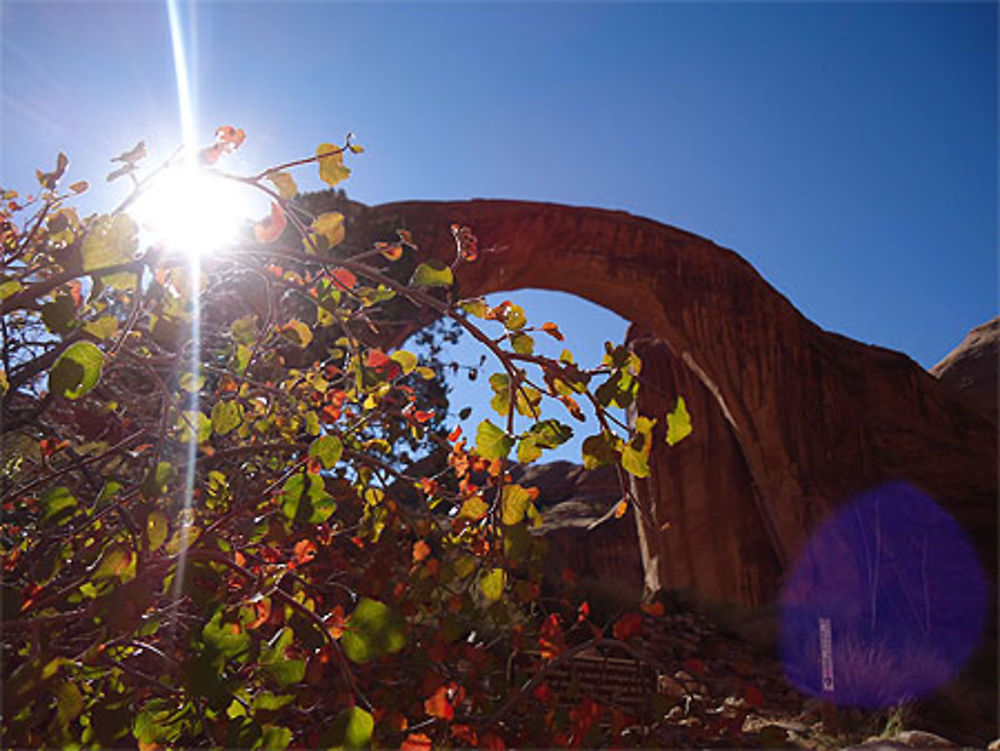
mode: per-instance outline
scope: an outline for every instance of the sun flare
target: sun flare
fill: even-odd
[[[133,205],[131,212],[142,228],[149,233],[151,241],[173,251],[183,252],[194,259],[223,248],[237,239],[240,228],[245,225],[252,211],[247,194],[247,187],[206,169],[188,165],[176,165],[159,174]]]

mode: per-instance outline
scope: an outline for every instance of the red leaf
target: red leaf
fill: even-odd
[[[255,224],[254,229],[255,240],[262,244],[267,244],[275,242],[281,235],[287,223],[285,213],[279,204],[272,202],[270,216]]]
[[[456,442],[462,434],[462,430],[461,426],[456,426],[452,432],[448,436],[448,441],[452,443]]]
[[[746,684],[744,688],[744,696],[749,707],[756,708],[763,706],[764,702],[764,698],[762,692],[756,685],[750,684]]]
[[[642,621],[642,616],[638,613],[633,612],[625,614],[614,623],[613,630],[613,634],[616,639],[624,641],[632,637],[641,635],[643,626]]]
[[[432,747],[432,741],[428,736],[422,733],[410,733],[400,746],[401,751],[429,751]]]
[[[701,659],[695,658],[689,658],[682,662],[681,667],[688,672],[695,675],[702,675],[706,669],[704,663]]]
[[[454,711],[448,699],[448,688],[442,685],[435,693],[424,702],[424,708],[427,714],[433,717],[450,721],[454,716]]]
[[[349,270],[342,268],[335,268],[331,273],[332,278],[336,281],[341,288],[351,290],[356,286],[357,282],[356,276]]]
[[[372,349],[368,351],[366,364],[368,367],[378,369],[386,366],[392,363],[392,360],[382,351],[378,349]]]

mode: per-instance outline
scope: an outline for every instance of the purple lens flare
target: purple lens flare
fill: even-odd
[[[844,507],[817,529],[789,577],[782,594],[781,656],[788,681],[801,691],[831,700],[842,706],[884,707],[915,699],[934,691],[958,672],[979,644],[985,623],[988,601],[986,578],[976,553],[957,521],[925,494],[905,483],[892,483],[866,493]]]

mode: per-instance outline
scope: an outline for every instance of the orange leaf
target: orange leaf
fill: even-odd
[[[614,514],[616,518],[620,518],[625,515],[628,509],[628,504],[626,500],[621,500],[616,506]]]
[[[432,741],[426,734],[420,733],[410,733],[400,746],[401,751],[429,751],[432,747]]]
[[[448,441],[453,443],[457,441],[462,434],[462,430],[461,426],[456,426],[454,430],[448,435]]]
[[[262,244],[267,244],[275,242],[281,235],[287,223],[285,213],[279,204],[272,202],[270,215],[261,221],[256,223],[254,227],[254,233],[256,241]]]
[[[449,721],[454,717],[454,712],[453,708],[448,700],[448,690],[446,686],[441,686],[435,693],[424,702],[424,708],[427,714],[433,717]]]
[[[431,550],[427,543],[423,540],[418,540],[413,546],[412,554],[413,560],[415,563],[423,560],[430,554]]]
[[[330,636],[334,639],[338,639],[343,635],[346,625],[346,620],[343,607],[337,604],[333,609],[325,621]]]
[[[665,608],[663,602],[653,602],[655,603],[641,605],[640,608],[643,612],[654,617],[662,617],[665,612]]]
[[[312,540],[304,539],[295,544],[293,551],[294,560],[297,565],[306,563],[316,556],[317,546]]]
[[[564,337],[558,328],[557,325],[551,322],[546,322],[542,324],[541,329],[559,341],[564,341]]]
[[[241,146],[246,137],[245,131],[230,125],[225,125],[216,129],[215,136],[217,144],[223,145],[228,151],[232,151]]]
[[[390,261],[395,261],[400,259],[403,254],[402,244],[398,243],[392,243],[378,242],[375,247],[379,249],[383,257]]]
[[[356,276],[349,270],[342,268],[335,268],[330,274],[340,287],[350,290],[354,288],[357,282]]]
[[[255,619],[245,625],[247,629],[253,629],[257,628],[266,622],[269,618],[271,614],[271,604],[269,598],[264,598],[253,603],[256,615]]]

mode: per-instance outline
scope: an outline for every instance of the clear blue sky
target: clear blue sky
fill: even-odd
[[[249,170],[311,152],[319,142],[338,140],[350,129],[367,148],[345,186],[351,196],[370,204],[401,199],[519,198],[622,209],[694,231],[741,253],[804,313],[824,328],[905,352],[926,367],[935,364],[971,327],[997,314],[998,22],[995,3],[569,4],[455,4],[219,3],[182,7],[204,141],[218,124],[233,123],[249,132],[237,166]],[[2,97],[0,185],[32,189],[36,165],[50,169],[60,148],[73,160],[70,176],[96,185],[88,209],[106,208],[121,190],[103,185],[109,158],[144,137],[158,154],[169,153],[181,137],[166,7],[161,3],[58,3],[2,2]],[[621,336],[622,321],[546,294],[535,318],[564,320],[578,350],[597,352],[605,337]]]

